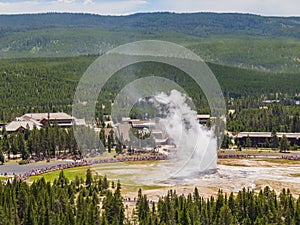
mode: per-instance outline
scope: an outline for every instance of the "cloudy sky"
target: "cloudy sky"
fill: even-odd
[[[155,12],[159,11],[182,12],[233,12],[252,13],[261,15],[284,16],[300,16],[300,0],[218,0],[0,0],[0,14],[32,13],[49,12],[80,12],[110,15],[119,15],[130,14],[140,12]]]

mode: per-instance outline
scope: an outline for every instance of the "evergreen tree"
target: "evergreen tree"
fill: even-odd
[[[227,205],[223,205],[220,210],[220,215],[218,225],[231,225],[233,220],[230,208]]]
[[[287,135],[283,135],[281,139],[280,138],[279,147],[281,152],[285,152],[290,149],[290,143],[286,136]]]
[[[27,209],[24,221],[24,225],[38,225],[37,222],[37,220],[35,212],[33,208],[32,202],[30,202],[27,208]]]
[[[4,164],[5,160],[5,158],[3,154],[1,147],[0,150],[0,164]]]
[[[88,169],[86,173],[86,182],[84,183],[88,186],[91,186],[93,178],[92,177],[92,173],[90,169]]]
[[[106,146],[106,141],[105,132],[104,128],[102,128],[99,134],[99,138],[100,138],[102,145],[103,143],[104,149]]]
[[[145,223],[146,220],[147,222],[149,211],[149,205],[146,194],[143,197],[142,192],[142,191],[140,188],[138,192],[138,197],[136,205],[136,208],[138,216],[139,221]]]
[[[122,152],[122,143],[118,140],[117,142],[116,149],[115,149],[117,154],[121,154]]]
[[[252,146],[251,140],[249,136],[249,134],[246,139],[245,146],[246,147],[248,148]]]
[[[271,134],[271,146],[273,149],[277,149],[279,144],[277,135],[275,130],[273,130]]]

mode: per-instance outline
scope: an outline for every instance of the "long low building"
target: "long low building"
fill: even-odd
[[[29,113],[22,115],[24,116],[18,117],[15,119],[18,121],[25,121],[34,120],[41,123],[41,124],[45,125],[48,123],[51,125],[57,124],[58,126],[63,127],[70,127],[73,125],[73,121],[74,119],[72,116],[62,112],[57,112],[59,113]]]
[[[241,145],[245,145],[247,137],[248,138],[250,138],[252,146],[257,146],[259,147],[264,145],[266,141],[266,140],[270,141],[272,137],[272,133],[270,132],[240,132],[239,134],[238,132],[237,138]],[[282,138],[284,134],[290,142],[291,144],[292,145],[296,145],[294,144],[300,145],[300,133],[289,133],[279,132],[275,134],[278,138]]]
[[[34,121],[31,120],[27,121],[13,121],[8,124],[5,128],[8,133],[16,132],[21,131],[23,131],[27,129],[31,130],[35,127],[39,130],[41,129],[43,125],[41,123]]]
[[[62,128],[68,128],[72,126],[75,124],[79,126],[83,126],[86,125],[85,120],[83,119],[79,119],[72,117],[72,116],[62,112],[58,112],[60,113],[28,113],[23,115],[19,117],[16,117],[15,120],[9,123],[5,126],[4,126],[7,132],[10,133],[20,131],[27,129],[31,130],[35,127],[38,129],[44,128],[47,124],[53,125],[57,125]],[[0,126],[0,130],[4,129]]]

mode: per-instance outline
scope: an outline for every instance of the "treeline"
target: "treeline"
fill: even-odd
[[[0,224],[11,225],[48,225],[52,224],[59,225],[109,225],[113,224],[118,225],[123,224],[124,216],[124,210],[121,193],[120,194],[121,187],[119,181],[116,186],[112,183],[113,189],[107,189],[111,186],[106,177],[92,177],[91,171],[87,169],[86,179],[76,177],[74,181],[69,181],[62,171],[57,179],[51,184],[47,182],[43,178],[30,185],[23,181],[14,180],[4,185],[0,184]],[[100,198],[104,198],[101,211],[99,206],[100,202]]]
[[[121,194],[121,184],[108,181],[106,177],[92,176],[92,172],[88,169],[85,179],[76,177],[74,181],[69,181],[62,171],[57,179],[51,184],[42,178],[30,185],[23,181],[14,180],[4,185],[0,184],[0,223],[7,225],[46,225],[53,224],[58,225],[62,224],[67,225],[129,225],[133,224],[148,225],[196,225],[201,224],[230,225],[239,224],[248,225],[283,224],[296,225],[300,224],[300,197],[294,198],[290,191],[285,189],[278,195],[267,186],[258,192],[244,189],[235,194],[226,195],[220,190],[216,197],[203,198],[196,187],[193,193],[179,196],[175,191],[169,191],[167,195],[160,198],[157,202],[149,201],[145,195],[139,190],[135,208],[131,213],[124,205],[124,200]]]
[[[228,196],[219,190],[217,197],[212,197],[205,199],[201,196],[195,187],[195,191],[187,196],[179,195],[174,191],[169,191],[167,195],[158,201],[156,208],[154,204],[151,209],[147,203],[147,196],[142,196],[140,191],[137,205],[137,209],[139,221],[141,225],[156,224],[160,224],[171,225],[175,224],[186,225],[206,224],[227,225],[241,224],[245,225],[282,224],[300,224],[300,198],[296,199],[293,197],[289,190],[284,190],[278,195],[267,187],[257,193],[251,190],[242,189],[236,196],[232,193]]]
[[[252,132],[270,132],[274,131],[279,132],[300,132],[300,107],[292,107],[284,106],[280,104],[270,105],[263,107],[262,106],[254,108],[241,108],[238,106],[235,107],[235,113],[228,115],[227,120],[227,130],[235,132],[245,131]]]
[[[84,154],[87,156],[94,156],[102,153],[107,150],[110,153],[113,147],[117,154],[121,154],[126,147],[124,144],[123,137],[116,137],[115,132],[112,128],[104,128],[103,126],[98,134],[94,129],[84,126],[77,126],[76,129],[77,135],[74,135],[74,131],[73,127],[67,128],[60,128],[56,123],[51,127],[48,123],[44,128],[38,129],[35,125],[31,131],[28,126],[24,130],[22,129],[16,132],[8,133],[5,127],[3,129],[0,133],[0,164],[5,162],[4,154],[6,154],[8,159],[10,159],[18,154],[20,154],[23,160],[22,163],[28,163],[30,158],[31,159],[39,161],[44,159],[66,157],[80,158]],[[126,143],[131,147],[127,148],[129,152],[133,151],[133,147],[135,143],[130,142]],[[105,129],[110,129],[109,134],[105,135]]]
[[[72,128],[66,129],[61,129],[56,125],[52,127],[47,125],[44,129],[39,130],[35,127],[30,131],[28,126],[24,131],[20,131],[13,133],[8,134],[4,128],[2,131],[2,137],[0,141],[0,162],[4,162],[3,154],[6,153],[9,160],[11,155],[21,154],[22,159],[26,160],[30,158],[38,159],[51,158],[56,156],[63,155],[67,156],[69,154],[73,156],[80,155],[76,141],[74,135]]]

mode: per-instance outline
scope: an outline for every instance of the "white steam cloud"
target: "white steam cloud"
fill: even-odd
[[[197,115],[196,111],[193,111],[187,103],[188,97],[176,90],[172,90],[169,95],[162,93],[154,96],[154,100],[159,108],[164,112],[165,117],[159,120],[160,125],[165,131],[176,147],[171,159],[172,161],[171,168],[167,169],[171,172],[171,177],[191,176],[189,175],[215,170],[217,167],[217,141],[212,131],[199,124],[197,120]]]

